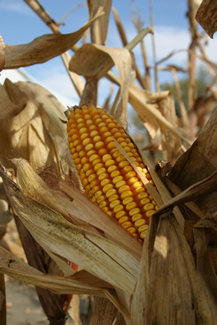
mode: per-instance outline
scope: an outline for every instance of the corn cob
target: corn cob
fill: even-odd
[[[116,147],[114,143],[113,136],[115,138],[139,169],[154,186],[153,181],[140,156],[133,143],[122,128],[113,117],[106,113],[102,109],[84,105],[81,108],[75,107],[73,112],[70,114],[67,126],[69,148],[77,171],[88,198],[110,216],[115,218],[122,227],[128,230],[129,233],[140,240],[144,239],[147,232],[151,216],[158,208],[156,203],[148,192],[144,185],[137,174],[126,159]]]

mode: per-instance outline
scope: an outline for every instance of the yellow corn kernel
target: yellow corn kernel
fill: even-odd
[[[123,155],[117,148],[114,143],[113,136],[135,164],[151,183],[154,185],[153,181],[136,148],[131,140],[114,118],[101,109],[90,106],[83,105],[82,107],[72,110],[67,124],[67,128],[69,147],[74,163],[82,184],[89,199],[98,206],[111,217],[116,219],[121,226],[127,230],[129,234],[141,241],[145,238],[151,216],[158,208],[158,206],[146,189],[139,176]]]

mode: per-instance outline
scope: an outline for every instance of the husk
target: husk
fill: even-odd
[[[1,175],[7,188],[8,195],[13,208],[26,227],[37,241],[56,262],[60,267],[59,259],[65,259],[76,263],[89,272],[101,278],[110,283],[114,286],[123,289],[128,295],[132,294],[135,283],[138,263],[136,259],[125,250],[116,244],[100,236],[72,224],[67,221],[58,213],[44,205],[23,194],[16,184],[11,181],[5,173],[1,169]],[[109,269],[106,265],[110,265]],[[116,275],[114,279],[114,274]]]
[[[21,159],[12,159],[17,168],[17,181],[23,192],[38,201],[48,206],[54,210],[62,214],[66,219],[75,224],[84,226],[85,224],[86,229],[98,234],[100,229],[104,233],[107,238],[112,240],[126,249],[139,260],[141,255],[141,244],[120,227],[115,220],[111,219],[108,215],[104,213],[94,204],[89,201],[84,195],[64,181],[57,179],[57,185],[55,189],[49,186],[39,177],[25,160]]]
[[[132,302],[132,323],[137,324],[204,324],[215,324],[217,319],[216,305],[199,271],[196,267],[192,254],[185,238],[181,231],[180,227],[173,215],[161,214],[160,218],[153,216],[148,233],[145,239],[139,273],[136,288]],[[192,307],[192,300],[194,303]]]
[[[97,279],[90,275],[86,278],[79,280],[79,274],[78,276],[78,280],[72,276],[68,277],[50,274],[45,274],[41,272],[30,266],[6,250],[4,248],[0,247],[1,256],[0,261],[0,272],[8,275],[20,281],[24,281],[24,282],[50,290],[55,293],[67,293],[82,294],[86,291],[86,294],[104,296],[103,289],[110,286],[105,282],[101,281]]]

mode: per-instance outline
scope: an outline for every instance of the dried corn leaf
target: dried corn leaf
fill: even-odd
[[[171,93],[172,92],[166,91],[160,94],[156,93],[152,94],[152,95],[149,100],[149,102],[154,104],[154,103],[158,104],[158,108],[164,118],[169,122],[176,128],[179,128],[179,122],[176,114],[174,100]],[[160,127],[162,134],[162,138],[161,143],[163,151],[164,150],[166,150],[168,158],[168,160],[172,163],[170,164],[174,164],[178,157],[180,152],[179,151],[181,144],[181,139],[178,138],[174,136],[168,128],[161,124],[160,123]]]
[[[18,187],[7,175],[1,167],[1,175],[4,181],[6,187],[10,202],[16,213],[36,240],[55,261],[54,256],[67,260],[72,261],[88,271],[92,274],[108,282],[116,287],[123,289],[128,295],[132,294],[135,283],[135,279],[137,272],[138,262],[133,256],[119,246],[104,238],[89,231],[73,225],[67,221],[58,213],[43,205],[22,193]]]
[[[91,202],[82,194],[76,189],[71,186],[66,182],[57,180],[57,183],[54,188],[50,187],[39,177],[25,160],[21,159],[12,159],[17,168],[17,181],[23,192],[38,201],[48,206],[52,209],[60,213],[68,220],[79,225],[85,223],[85,227],[89,226],[89,230],[93,231],[92,227],[95,227],[95,232],[99,234],[98,230],[102,231],[108,239],[110,239],[124,248],[139,260],[141,256],[141,244],[134,238],[127,233],[116,221],[109,217],[106,213],[102,212],[100,208]]]
[[[101,8],[102,6],[104,13],[105,14],[98,19],[92,24],[90,29],[91,33],[91,39],[92,43],[98,44],[105,45],[107,37],[109,18],[111,6],[111,0],[90,0],[89,2],[88,0],[88,5],[91,19],[95,14],[96,14],[100,6]]]
[[[216,171],[217,167],[217,159],[216,155],[217,149],[217,141],[216,143],[217,135],[216,125],[217,121],[217,109],[215,109],[212,114],[210,118],[204,127],[201,131],[197,139],[189,149],[179,158],[174,167],[169,175],[169,179],[174,182],[177,186],[183,190],[196,183],[204,179],[209,176]],[[217,210],[216,192],[212,194],[207,195],[196,202],[199,206],[204,209],[213,213]]]
[[[145,122],[149,121],[148,122],[157,127],[157,125],[164,127],[164,130],[167,130],[168,134],[170,133],[174,136],[179,140],[183,140],[184,141],[188,144],[192,144],[192,137],[186,132],[183,134],[177,126],[173,126],[173,124],[164,117],[156,107],[155,105],[148,102],[150,98],[150,94],[146,91],[140,89],[137,85],[134,84],[129,87],[129,101],[144,123]]]
[[[146,165],[148,169],[156,187],[160,195],[163,202],[165,203],[171,200],[172,198],[171,194],[170,193],[158,175],[145,155],[140,151],[140,153],[143,159],[144,164]],[[178,222],[182,229],[183,231],[184,229],[184,218],[178,207],[174,207],[174,215],[175,215]]]
[[[69,277],[49,274],[45,274],[41,272],[30,266],[0,246],[0,272],[6,274],[11,277],[24,282],[50,290],[53,292],[61,294],[69,293],[80,294],[89,294],[94,295],[105,296],[102,290],[110,286],[106,282],[102,281],[91,275],[85,279],[85,277],[77,275]]]
[[[6,79],[4,85],[0,85],[0,105],[1,109],[0,114],[0,120],[4,119],[8,119],[18,114],[25,108],[27,99],[24,93],[21,92],[18,87],[14,84],[8,79]]]
[[[179,204],[182,203],[186,203],[186,202],[198,200],[203,197],[210,193],[217,192],[217,172],[216,172],[211,175],[203,180],[194,184],[170,200],[160,207],[158,211],[155,212],[155,215],[161,215],[159,214],[164,213],[168,210],[172,210],[174,206]]]
[[[27,260],[29,265],[46,274],[49,273],[53,274],[64,275],[63,274],[58,266],[34,239],[17,216],[14,214],[14,218],[19,236],[21,242],[26,255]],[[50,321],[58,319],[65,319],[65,313],[63,309],[62,301],[68,301],[67,295],[59,295],[55,294],[50,291],[43,288],[37,286],[36,288],[35,288],[41,305],[47,317]],[[69,273],[71,275],[71,269]]]
[[[105,325],[109,325],[113,324],[113,322],[117,313],[117,308],[107,299],[100,297],[94,297],[94,301],[92,311],[92,315],[90,323],[90,325],[94,325],[98,324]]]
[[[210,228],[210,224],[209,221],[213,221],[214,226],[216,229],[216,219],[212,218],[210,219],[212,220],[202,220],[204,221],[203,226],[199,224],[200,222],[197,223],[194,227],[194,232],[195,246],[197,254],[197,268],[200,272],[202,274],[203,278],[207,285],[215,300],[216,303],[217,301],[217,285],[216,268],[214,271],[215,264],[213,266],[211,257],[209,253],[209,244],[213,245],[212,244],[211,241],[212,225]],[[215,262],[216,264],[216,259],[217,260],[215,255]],[[208,221],[207,223],[206,225],[206,221]]]
[[[216,286],[217,262],[217,247],[216,243],[217,233],[217,225],[216,214],[212,215],[210,213],[206,213],[194,226],[194,236],[197,253],[198,265],[203,276],[205,280],[209,286],[212,292],[214,289],[214,296],[216,300],[216,291],[215,290]]]
[[[20,90],[26,95],[28,99],[34,103],[37,107],[44,126],[49,134],[51,134],[54,145],[54,151],[58,152],[58,156],[60,160],[66,158],[68,150],[67,151],[68,145],[66,139],[67,135],[65,126],[61,120],[65,120],[65,113],[64,115],[65,108],[50,92],[41,86],[30,82],[26,83],[22,82],[18,82],[17,85]]]
[[[217,94],[217,89],[215,86],[211,86],[208,92],[208,88],[204,95],[200,96],[197,98],[190,116],[191,120],[195,121],[194,122],[193,129],[194,131],[197,126],[199,128],[198,132],[198,134],[203,126],[204,126],[208,116],[216,106]],[[192,115],[193,115],[193,119],[192,119]]]
[[[215,0],[203,0],[196,14],[196,17],[195,17],[198,22],[210,37],[213,38],[214,33],[217,31],[217,13],[216,9],[217,1]]]
[[[215,324],[217,320],[217,311],[211,294],[201,276],[199,271],[197,271],[192,254],[184,236],[174,216],[162,215],[161,219],[153,217],[143,247],[143,255],[141,261],[139,274],[135,292],[132,302],[132,323],[140,325],[145,324],[187,324],[191,325],[196,324]]]
[[[73,33],[69,34],[50,34],[44,35],[35,39],[31,42],[27,44],[19,45],[6,45],[5,49],[6,57],[6,61],[3,69],[13,69],[28,66],[45,62],[63,53],[69,49],[75,44],[76,44],[83,34],[91,25],[91,24],[103,14],[102,10],[99,10],[95,17],[92,19],[77,31]]]
[[[37,108],[32,102],[28,102],[25,108],[22,112],[11,119],[3,120],[0,121],[0,136],[2,143],[0,150],[1,156],[1,161],[8,167],[13,167],[9,159],[17,156],[22,157],[33,163],[33,166],[36,168],[47,165],[53,165],[54,157],[53,153],[50,149],[52,146],[52,140],[50,136],[45,129],[43,125]]]
[[[65,126],[60,119],[65,119],[64,110],[66,109],[60,104],[58,100],[42,87],[36,84],[20,82],[16,85],[7,80],[4,85],[6,98],[1,107],[3,113],[8,107],[9,100],[11,104],[11,109],[8,113],[14,110],[14,114],[17,110],[21,111],[10,119],[0,120],[0,136],[2,143],[0,148],[1,160],[6,167],[13,167],[9,159],[16,157],[21,157],[26,159],[31,162],[34,168],[37,169],[42,166],[52,166],[61,173],[60,161],[67,159],[68,146],[66,139],[66,131]]]

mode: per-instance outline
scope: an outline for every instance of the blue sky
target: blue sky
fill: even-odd
[[[153,0],[153,9],[155,28],[155,35],[157,55],[157,60],[160,60],[173,50],[185,49],[189,46],[190,40],[188,29],[188,22],[186,18],[187,6],[187,0],[169,0],[165,1],[159,0]],[[25,3],[23,0],[0,0],[0,32],[6,44],[13,45],[27,43],[39,36],[50,33],[50,30]],[[26,68],[26,71],[39,82],[49,89],[56,91],[60,93],[68,99],[70,105],[77,104],[79,100],[73,88],[60,58],[55,58],[46,63]],[[129,42],[136,34],[136,30],[131,20],[132,12],[132,2],[136,12],[140,12],[141,19],[144,21],[144,28],[150,25],[149,9],[148,0],[127,0],[123,1],[117,0],[113,0],[112,4],[118,11],[125,28]],[[53,0],[42,0],[41,3],[55,21],[59,22],[73,8],[78,4],[85,3],[85,1]],[[65,21],[65,25],[60,27],[62,33],[70,33],[80,28],[88,20],[88,7],[84,5],[73,12]],[[115,25],[113,15],[111,12],[108,34],[107,46],[118,47],[123,47]],[[181,52],[170,59],[166,64],[176,64],[185,68],[187,60],[187,53]],[[216,40],[209,39],[209,46],[207,50],[210,59],[214,61],[217,48]],[[145,39],[146,47],[150,64],[153,65],[153,58],[151,42],[151,38],[149,34]],[[137,63],[142,72],[145,71],[139,45],[134,50],[137,59]],[[104,80],[101,82],[102,90],[99,97],[99,104],[102,104],[103,100],[107,93],[104,91],[108,89],[108,81]],[[171,81],[172,77],[170,72],[159,72],[159,78],[160,82]]]

